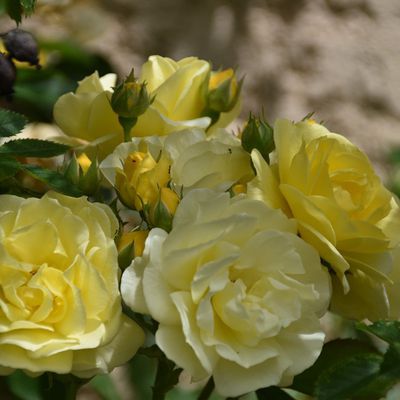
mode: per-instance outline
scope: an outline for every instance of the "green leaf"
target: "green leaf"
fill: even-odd
[[[19,139],[7,142],[0,147],[0,154],[10,155],[14,156],[31,157],[51,157],[59,155],[64,153],[70,149],[70,147],[66,145],[50,141],[45,140],[33,139]]]
[[[57,191],[71,196],[78,197],[82,195],[82,192],[61,174],[55,171],[50,170],[40,167],[32,165],[23,164],[23,169],[35,178],[47,184],[51,188]]]
[[[30,377],[26,375],[21,371],[17,371],[12,374],[6,378],[10,390],[18,399],[25,400],[42,400],[40,392],[40,383],[38,379]]]
[[[389,162],[397,164],[400,163],[400,150],[399,148],[393,149],[395,150],[390,151],[388,156]]]
[[[22,17],[23,9],[19,0],[6,0],[6,10],[9,16],[18,24],[21,22]]]
[[[36,0],[20,0],[20,2],[24,10],[24,14],[27,15],[29,15],[33,13],[35,6]]]
[[[22,166],[17,160],[11,157],[5,156],[1,156],[0,159],[0,181],[13,177],[20,170]]]
[[[161,351],[157,345],[152,345],[152,346],[140,349],[140,354],[144,354],[150,358],[156,358],[158,362],[154,385],[153,388],[152,400],[160,400],[165,399],[165,395],[178,383],[179,377],[182,371],[182,369],[176,366],[174,362],[166,358],[165,354]]]
[[[315,387],[314,396],[319,400],[345,400],[357,396],[357,392],[362,391],[369,382],[379,373],[381,364],[384,356],[373,353],[365,353],[353,356],[333,365],[322,373],[318,379]]]
[[[164,399],[166,394],[178,383],[182,368],[178,368],[173,362],[169,360],[165,357],[158,359],[158,366],[155,381],[153,388],[153,400],[160,400]]]
[[[22,115],[12,111],[0,107],[0,137],[9,137],[17,134],[24,128],[27,123],[27,119]]]
[[[374,400],[383,398],[391,387],[399,381],[400,375],[400,357],[398,351],[393,347],[389,347],[388,351],[386,352],[379,372],[376,376],[371,378],[367,384],[355,394],[355,399],[362,400]]]
[[[270,386],[272,387],[269,387],[257,390],[257,396],[258,400],[293,400],[293,397],[288,394],[284,391],[278,387],[274,386]]]
[[[400,346],[400,321],[378,321],[370,325],[366,325],[360,323],[356,325],[356,328],[362,331],[371,333],[390,344]]]
[[[138,399],[151,399],[152,392],[151,387],[155,377],[156,369],[157,364],[156,359],[148,357],[144,355],[138,354],[132,358],[128,364],[128,374],[130,381],[133,385]]]
[[[319,357],[313,365],[302,373],[295,377],[291,388],[300,392],[310,395],[312,395],[318,379],[323,372],[345,359],[360,354],[364,354],[377,353],[374,347],[368,343],[360,340],[348,339],[342,340],[335,340],[325,344]]]
[[[80,387],[87,383],[89,379],[82,379],[75,376],[71,374],[59,374],[47,372],[38,378],[40,385],[42,400],[74,400]]]
[[[101,396],[103,400],[121,400],[121,397],[118,392],[113,381],[109,375],[98,375],[92,379],[88,384]]]
[[[13,19],[19,24],[21,21],[23,15],[27,16],[33,13],[35,6],[36,0],[6,0],[6,10],[9,16]]]
[[[134,242],[132,242],[120,251],[119,250],[118,257],[118,264],[121,270],[124,271],[131,263],[133,258],[134,250]]]

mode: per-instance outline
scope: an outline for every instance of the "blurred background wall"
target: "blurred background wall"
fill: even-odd
[[[400,0],[157,0],[39,0],[40,6],[32,18],[23,21],[22,28],[30,30],[40,38],[55,39],[73,39],[91,51],[102,54],[121,76],[126,75],[133,65],[137,70],[150,54],[159,54],[177,59],[191,55],[210,60],[215,68],[236,66],[240,74],[245,75],[244,96],[242,119],[246,119],[249,111],[260,112],[262,106],[269,121],[281,116],[297,121],[313,110],[317,121],[323,120],[329,129],[344,134],[366,151],[381,173],[385,174],[384,158],[388,151],[400,143]],[[5,20],[1,27],[13,26],[9,20]]]

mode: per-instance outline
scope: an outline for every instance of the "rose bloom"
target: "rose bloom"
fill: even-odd
[[[342,136],[331,132],[323,126],[310,121],[295,123],[280,119],[275,125],[274,134],[276,153],[272,155],[272,161],[270,166],[265,162],[257,151],[253,151],[252,157],[257,176],[249,185],[248,192],[251,197],[262,200],[271,206],[285,210],[288,215],[297,218],[300,236],[317,249],[321,257],[334,270],[333,287],[332,310],[350,318],[362,319],[367,318],[372,320],[386,318],[388,314],[388,303],[385,288],[392,263],[391,249],[399,232],[399,223],[398,207],[392,195],[383,185],[365,154]]]
[[[0,195],[0,373],[5,374],[19,368],[34,375],[49,371],[61,374],[71,373],[82,378],[87,378],[99,373],[106,373],[115,367],[127,361],[132,357],[144,340],[143,331],[132,321],[123,315],[118,285],[119,272],[116,247],[113,240],[118,227],[116,218],[107,206],[97,203],[89,203],[85,197],[73,198],[55,193],[48,193],[40,199],[33,198],[25,199],[10,195]]]
[[[131,136],[149,136],[153,135],[162,136],[173,132],[193,127],[207,128],[211,121],[209,117],[201,117],[205,107],[205,87],[212,66],[207,62],[191,56],[178,61],[158,56],[151,56],[147,62],[143,65],[139,81],[147,83],[147,89],[151,97],[155,96],[155,100],[143,115],[139,116],[137,123],[131,131]],[[78,83],[78,87],[74,93],[68,93],[60,97],[54,107],[54,117],[56,122],[67,135],[86,140],[90,146],[99,148],[101,160],[114,149],[117,144],[123,142],[123,131],[118,121],[118,117],[112,109],[109,100],[116,82],[116,77],[113,73],[100,78],[97,72]],[[228,113],[222,113],[217,125],[221,127],[228,125],[238,114],[240,110],[239,100],[236,107]]]
[[[166,137],[154,137],[133,138],[132,142],[122,143],[100,165],[101,170],[110,183],[116,187],[122,201],[127,205],[141,210],[143,205],[155,203],[159,197],[160,189],[170,184],[177,194],[186,192],[195,188],[207,188],[225,191],[238,182],[246,182],[254,176],[249,155],[241,146],[240,140],[233,135],[221,129],[212,136],[207,136],[203,130],[193,128],[186,130],[172,133]]]
[[[173,222],[173,228],[169,234],[158,228],[151,230],[145,244],[144,256],[135,258],[132,264],[124,272],[121,284],[121,292],[124,300],[134,311],[148,314],[159,323],[155,341],[169,359],[188,371],[197,380],[212,375],[218,392],[223,396],[237,396],[269,385],[289,385],[293,377],[313,364],[322,349],[324,337],[318,318],[326,311],[330,297],[330,282],[327,270],[321,266],[318,254],[315,250],[296,235],[295,220],[289,220],[281,211],[272,209],[259,201],[247,199],[243,196],[230,197],[228,193],[220,193],[204,189],[196,189],[187,194],[178,206]]]
[[[123,140],[123,131],[118,121],[118,117],[113,111],[111,107],[110,102],[112,88],[116,83],[116,74],[108,74],[100,78],[97,72],[95,72],[78,83],[75,93],[68,93],[61,96],[55,104],[53,109],[54,119],[56,123],[66,135],[85,141],[87,146],[86,153],[93,146],[93,150],[98,149],[98,157],[103,158],[112,151],[115,146]]]

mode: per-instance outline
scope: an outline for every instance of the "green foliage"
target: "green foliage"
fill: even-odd
[[[135,388],[135,391],[137,394],[138,399],[151,399],[152,393],[151,387],[154,381],[156,371],[157,361],[155,358],[151,358],[141,354],[137,354],[128,364],[128,371],[130,379]]]
[[[21,139],[10,141],[0,146],[0,154],[5,155],[11,156],[26,157],[39,157],[44,158],[56,156],[64,153],[70,149],[70,147],[66,145],[57,143],[51,141],[34,139]]]
[[[313,395],[316,384],[323,371],[327,370],[333,366],[340,363],[344,360],[362,354],[376,354],[377,352],[371,344],[359,340],[349,339],[343,340],[335,340],[325,344],[319,357],[313,366],[294,378],[292,388],[308,395]]]
[[[99,375],[90,380],[89,386],[97,392],[101,396],[103,400],[122,400],[113,381],[109,375]]]
[[[243,149],[249,153],[254,149],[258,150],[267,163],[269,163],[269,155],[275,148],[273,133],[273,129],[263,118],[255,117],[254,115],[250,114],[248,121],[242,133],[241,140]]]
[[[400,321],[377,321],[371,325],[359,324],[357,325],[357,329],[366,332],[373,334],[383,340],[392,345],[396,346],[400,345]]]
[[[324,345],[322,352],[315,364],[301,374],[295,377],[292,388],[301,392],[312,396],[317,400],[374,400],[384,397],[389,389],[400,380],[400,321],[378,321],[371,325],[357,324],[357,329],[380,338],[388,343],[387,351],[383,354],[373,346],[366,335],[365,340],[355,339],[335,340]]]
[[[18,24],[21,22],[23,16],[28,16],[32,14],[35,8],[36,0],[3,0],[5,10],[12,19]]]
[[[27,123],[27,119],[22,115],[0,107],[0,137],[8,137],[13,136],[17,134],[24,128]]]
[[[6,179],[14,177],[17,173],[22,167],[22,166],[15,158],[6,156],[2,156],[0,159],[0,181],[6,180]]]
[[[61,400],[71,400],[75,399],[78,389],[88,381],[81,379],[69,374],[65,375],[59,375],[52,373],[45,373],[36,378],[30,377],[21,371],[17,371],[6,377],[5,380],[9,392],[14,396],[13,398],[20,400],[52,400],[56,399]],[[117,400],[119,399],[114,397]]]
[[[381,355],[374,353],[363,353],[348,357],[332,365],[321,373],[315,385],[314,394],[318,400],[343,400],[351,398],[358,398],[359,393],[363,390],[366,384],[379,373],[380,368],[383,358]]]
[[[152,358],[156,358],[158,361],[157,371],[153,388],[152,400],[160,400],[164,399],[166,395],[178,382],[182,369],[177,367],[174,362],[170,361],[158,347],[157,344],[149,347],[141,349],[141,353],[147,356]]]
[[[36,0],[20,0],[20,2],[23,8],[24,8],[24,12],[28,15],[32,14],[34,10],[35,6]]]
[[[24,164],[23,169],[33,177],[46,184],[52,189],[67,195],[71,196],[78,197],[82,195],[80,189],[73,185],[59,172],[32,165]]]
[[[278,387],[274,386],[258,390],[257,391],[257,396],[258,400],[293,400],[293,397],[292,397],[284,391]]]
[[[24,400],[43,400],[40,392],[40,383],[39,379],[33,378],[26,375],[21,371],[17,371],[7,377],[7,381],[10,392],[14,395],[19,399]]]
[[[43,182],[52,188],[71,195],[79,195],[82,193],[68,182],[62,175],[57,172],[44,169],[40,167],[30,165],[22,164],[17,157],[38,157],[43,158],[56,156],[64,153],[71,148],[65,145],[49,141],[34,139],[18,139],[9,141],[0,146],[0,180],[3,185],[6,180],[15,177],[21,171],[26,171],[31,175]],[[0,108],[0,136],[7,137],[15,135],[21,131],[25,125],[27,121],[25,117],[17,113]],[[10,190],[12,185],[8,185]]]

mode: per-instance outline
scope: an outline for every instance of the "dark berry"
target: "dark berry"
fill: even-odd
[[[3,41],[5,46],[11,57],[19,61],[28,62],[32,65],[39,66],[38,51],[38,46],[36,41],[32,34],[26,31],[19,29],[13,29],[5,34],[3,37]]]
[[[11,98],[16,77],[16,69],[14,64],[10,58],[4,53],[0,53],[0,96],[6,96],[7,98]]]

